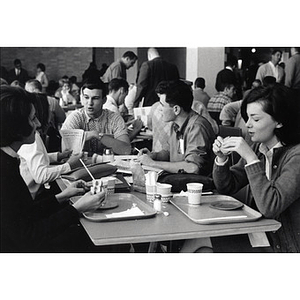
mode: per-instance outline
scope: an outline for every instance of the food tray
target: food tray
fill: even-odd
[[[111,201],[118,204],[118,207],[111,209],[101,210],[97,210],[93,212],[89,212],[82,214],[85,218],[91,221],[103,222],[112,221],[128,220],[133,219],[138,219],[154,217],[156,215],[156,211],[152,207],[145,203],[134,195],[127,193],[117,193],[109,195],[109,201]],[[140,215],[135,214],[134,209],[131,215],[131,211],[125,213],[129,209],[133,208],[137,208],[144,214]],[[73,197],[72,200],[73,202],[79,199],[79,197]],[[125,215],[116,214],[123,212]]]
[[[255,221],[262,217],[261,213],[256,211],[244,204],[241,208],[233,210],[218,210],[211,207],[210,208],[210,204],[216,201],[239,201],[234,198],[230,196],[220,195],[213,195],[209,196],[201,196],[201,205],[192,205],[188,204],[187,196],[176,196],[169,201],[190,219],[194,222],[200,224],[209,224],[228,223],[247,222],[251,221]]]

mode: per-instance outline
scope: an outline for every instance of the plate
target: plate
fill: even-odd
[[[97,210],[106,210],[115,208],[119,206],[118,203],[114,202],[107,202],[109,203],[105,203],[105,204],[100,206]]]
[[[222,210],[233,210],[241,208],[244,204],[240,202],[231,200],[226,200],[224,201],[217,201],[210,204],[210,207],[215,209]]]

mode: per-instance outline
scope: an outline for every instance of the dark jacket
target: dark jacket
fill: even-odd
[[[8,73],[8,82],[9,84],[16,80],[17,80],[24,85],[29,79],[29,77],[27,71],[25,69],[21,68],[20,73],[17,75],[16,76],[15,69],[11,69]]]
[[[159,100],[155,90],[157,86],[161,81],[168,80],[175,80],[179,79],[179,73],[177,67],[173,64],[167,62],[160,57],[158,57],[152,60],[144,62],[141,66],[138,77],[137,82],[137,91],[135,100],[134,107],[137,107],[144,96],[144,101],[143,106],[150,106]]]

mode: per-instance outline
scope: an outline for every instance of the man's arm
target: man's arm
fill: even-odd
[[[122,154],[127,155],[131,153],[131,146],[129,138],[130,137],[126,134],[122,135],[117,138],[114,138],[108,135],[103,134],[102,138],[100,134],[100,142],[105,146],[111,148],[115,154]]]
[[[242,100],[238,101],[237,101],[226,104],[223,108],[220,114],[220,117],[219,117],[222,122],[222,125],[226,126],[230,126],[235,122],[237,114],[240,109],[242,101]]]
[[[161,169],[169,173],[177,173],[182,170],[183,171],[187,173],[194,174],[198,174],[199,170],[199,167],[194,163],[185,161],[177,162],[157,161],[153,160],[149,155],[145,154],[143,154],[139,159],[143,165],[144,165],[156,168]]]

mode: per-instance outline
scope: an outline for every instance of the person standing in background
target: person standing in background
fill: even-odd
[[[9,71],[8,76],[8,83],[11,84],[12,82],[17,80],[18,81],[24,86],[26,82],[29,78],[28,73],[25,69],[22,68],[22,64],[20,59],[15,59],[14,62],[14,68]]]
[[[177,67],[161,58],[156,48],[148,48],[148,61],[144,62],[141,66],[138,77],[137,82],[137,91],[135,100],[134,107],[138,107],[144,97],[143,106],[151,106],[159,100],[155,90],[157,86],[161,81],[178,80],[179,78],[179,73]]]
[[[284,81],[284,77],[285,73],[282,67],[279,66],[279,63],[282,57],[282,51],[278,49],[276,49],[272,51],[272,52],[270,61],[264,64],[259,67],[256,75],[256,79],[259,79],[262,83],[265,76],[272,76],[276,78],[276,82],[281,83],[285,82]]]
[[[46,68],[44,64],[42,63],[38,63],[37,66],[36,80],[37,80],[41,83],[42,87],[42,93],[46,93],[46,88],[48,87],[49,83],[47,76],[45,73]]]
[[[131,51],[126,51],[120,59],[112,63],[107,69],[105,73],[102,78],[102,79],[104,83],[108,83],[114,78],[122,78],[126,80],[127,80],[127,70],[134,66],[138,58],[136,54],[135,53]]]

